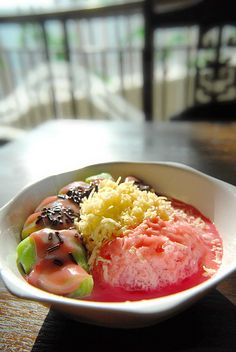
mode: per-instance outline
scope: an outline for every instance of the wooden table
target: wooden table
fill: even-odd
[[[184,163],[225,181],[236,185],[236,123],[226,124],[218,124],[175,122],[159,124],[143,123],[138,124],[98,121],[59,120],[46,123],[28,134],[25,139],[16,141],[0,148],[0,207],[25,185],[48,175],[77,168],[92,163],[112,161],[174,161]],[[149,328],[130,330],[106,329],[75,322],[38,304],[16,298],[6,291],[0,278],[0,351],[66,351],[69,345],[77,346],[78,350],[85,343],[87,349],[98,348],[105,350],[115,347],[123,349],[127,347],[140,351],[157,345],[160,351],[236,351],[236,345],[236,306],[236,275],[233,274],[207,296],[185,312],[165,322]]]

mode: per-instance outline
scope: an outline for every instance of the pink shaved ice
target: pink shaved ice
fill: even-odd
[[[121,288],[130,291],[148,291],[161,289],[170,285],[177,284],[183,280],[197,273],[204,264],[204,260],[207,250],[207,246],[202,237],[202,230],[184,221],[169,222],[157,218],[153,220],[147,220],[124,236],[115,238],[102,246],[97,259],[94,265],[94,273],[99,276],[99,281],[112,286]]]

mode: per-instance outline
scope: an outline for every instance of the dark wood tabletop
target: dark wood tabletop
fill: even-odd
[[[79,168],[94,163],[114,161],[173,161],[186,164],[217,178],[236,185],[236,123],[197,123],[179,122],[157,123],[133,123],[125,122],[74,120],[67,119],[51,121],[42,125],[29,133],[22,139],[6,144],[0,148],[0,207],[12,197],[25,185],[52,174]],[[107,351],[115,347],[124,349],[128,347],[138,351],[157,345],[161,351],[236,351],[236,274],[232,274],[214,290],[190,308],[181,314],[164,322],[148,328],[129,330],[100,328],[76,322],[39,304],[14,297],[5,288],[0,278],[0,351],[67,351],[69,346],[80,349],[85,343],[86,349],[99,348]]]

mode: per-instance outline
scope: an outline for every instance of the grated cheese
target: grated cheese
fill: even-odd
[[[169,201],[164,197],[158,196],[153,192],[145,191],[141,191],[132,181],[120,183],[119,178],[117,182],[108,179],[104,180],[99,183],[98,192],[91,193],[88,198],[84,198],[81,204],[80,215],[80,220],[74,223],[78,230],[82,235],[86,246],[90,253],[95,249],[100,247],[104,241],[120,235],[140,224],[144,219],[158,217],[164,220],[169,220],[171,206]]]
[[[211,277],[212,276],[216,273],[216,269],[209,268],[203,265],[203,267],[204,271],[203,276],[207,277]]]

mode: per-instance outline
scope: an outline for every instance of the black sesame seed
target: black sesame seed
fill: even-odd
[[[53,261],[54,264],[58,266],[62,266],[63,265],[63,261],[57,258],[56,257]]]
[[[53,233],[51,231],[48,235],[48,240],[51,241],[53,237]]]
[[[39,224],[42,220],[42,216],[40,214],[37,218],[36,222],[34,223]]]
[[[20,261],[19,264],[19,265],[24,274],[26,274],[25,268],[24,267]]]
[[[64,242],[62,238],[61,237],[59,232],[55,232],[55,236],[56,235],[58,239],[60,244],[63,244]]]
[[[77,262],[74,257],[72,253],[73,252],[69,252],[68,254],[70,258],[73,262],[77,264]]]
[[[60,247],[60,243],[57,243],[57,244],[53,246],[48,248],[47,251],[48,252],[53,252],[53,251],[58,249]]]

